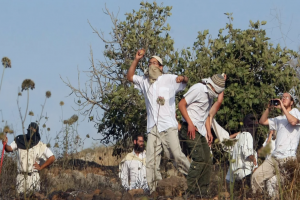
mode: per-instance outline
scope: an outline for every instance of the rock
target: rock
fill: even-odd
[[[182,196],[182,195],[185,191],[187,188],[187,186],[186,179],[182,177],[171,176],[170,178],[164,179],[159,181],[157,186],[156,190],[159,196],[174,196],[174,197],[178,196]]]
[[[150,197],[154,199],[157,199],[158,196],[158,192],[155,191],[151,193]]]
[[[115,194],[112,190],[108,189],[107,189],[103,190],[103,192],[99,195],[101,198],[101,200],[114,200],[116,199],[116,195]]]
[[[98,195],[102,192],[101,191],[100,189],[96,189],[93,193],[94,196],[95,194]]]
[[[122,200],[134,200],[133,196],[129,193],[125,192],[127,193],[124,193],[121,199]]]
[[[142,189],[133,189],[131,190],[130,190],[127,192],[133,196],[136,195],[140,195],[144,194],[144,190]]]

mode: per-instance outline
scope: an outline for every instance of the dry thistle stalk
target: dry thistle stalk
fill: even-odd
[[[63,106],[64,104],[64,102],[62,101],[60,101],[60,106]]]
[[[31,116],[35,116],[34,115],[33,111],[29,111],[29,115]]]
[[[22,93],[20,92],[18,92],[18,96],[22,96]]]
[[[11,60],[7,57],[3,57],[2,60],[2,65],[6,68],[11,68]]]
[[[47,131],[50,131],[50,128],[48,126]]]
[[[49,98],[51,97],[51,91],[46,91],[46,97]]]
[[[44,125],[41,127],[46,128],[46,124],[42,124]]]
[[[22,87],[21,85],[22,90],[20,91],[31,89],[33,90],[35,87],[35,83],[30,79],[25,79],[22,83]]]
[[[164,97],[159,96],[157,99],[157,103],[160,105],[164,105],[165,104],[165,100]]]

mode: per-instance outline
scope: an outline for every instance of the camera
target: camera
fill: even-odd
[[[270,100],[270,105],[273,106],[278,106],[280,104],[279,100]]]

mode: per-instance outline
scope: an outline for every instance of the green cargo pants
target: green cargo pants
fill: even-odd
[[[184,121],[181,128],[179,132],[179,137],[181,141],[186,147],[189,155],[192,161],[187,177],[187,183],[188,187],[187,192],[190,193],[194,193],[194,194],[199,192],[204,195],[207,194],[208,187],[210,182],[210,177],[212,164],[212,160],[210,154],[210,149],[206,140],[206,138],[196,131],[195,138],[194,140],[190,139],[187,134],[188,130],[188,124]]]

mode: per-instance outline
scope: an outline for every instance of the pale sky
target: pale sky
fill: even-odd
[[[12,62],[12,69],[6,69],[0,96],[0,107],[2,111],[4,120],[13,125],[17,135],[21,133],[21,123],[16,102],[18,90],[21,86],[22,81],[27,78],[33,79],[37,88],[30,92],[29,110],[36,114],[31,118],[34,122],[41,111],[41,105],[44,101],[45,93],[49,89],[52,93],[52,97],[47,100],[45,111],[50,118],[46,125],[51,128],[50,135],[53,139],[61,127],[60,121],[62,114],[59,102],[64,100],[63,115],[65,119],[76,113],[73,109],[75,96],[66,97],[72,91],[60,80],[60,75],[64,78],[68,78],[73,84],[77,86],[77,66],[80,71],[85,71],[90,67],[89,58],[90,44],[94,50],[94,59],[103,60],[102,53],[104,49],[104,44],[93,32],[87,21],[89,20],[94,27],[108,35],[111,30],[112,25],[108,16],[103,13],[105,6],[112,12],[119,13],[118,17],[121,21],[125,20],[124,13],[139,9],[141,1],[133,0],[111,0],[107,1],[97,0],[82,1],[78,0],[52,1],[40,1],[36,0],[26,1],[17,0],[13,1],[0,1],[0,9],[0,57],[8,56]],[[170,35],[175,41],[175,49],[180,49],[193,46],[199,31],[208,29],[214,39],[217,35],[219,29],[224,27],[228,21],[224,13],[232,12],[234,17],[233,26],[242,29],[248,29],[250,20],[255,21],[267,21],[265,28],[273,44],[280,44],[296,51],[300,44],[300,14],[299,9],[300,5],[299,1],[253,0],[249,1],[243,0],[228,1],[220,0],[209,1],[199,0],[175,1],[168,0],[166,1],[155,1],[159,4],[163,2],[163,6],[173,6],[172,15],[167,22],[172,27]],[[94,138],[101,138],[93,124],[80,116],[79,135],[84,138],[87,133]],[[26,101],[26,96],[24,92],[20,100],[22,113],[25,113]],[[85,148],[89,148],[94,141],[90,138],[85,141]],[[85,75],[81,73],[81,84],[87,80]],[[27,116],[26,127],[30,123],[30,116]],[[9,143],[13,140],[13,136],[9,136]],[[0,119],[0,127],[4,126]]]

